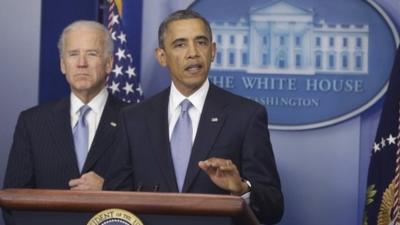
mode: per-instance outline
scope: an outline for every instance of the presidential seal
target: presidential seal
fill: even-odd
[[[382,199],[382,200],[379,211],[377,224],[380,225],[392,225],[395,218],[393,218],[393,211],[395,206],[394,202],[395,190],[395,186],[394,179],[383,194]]]
[[[142,221],[136,216],[130,212],[122,209],[108,209],[100,212],[95,215],[87,224],[88,225],[143,225]]]

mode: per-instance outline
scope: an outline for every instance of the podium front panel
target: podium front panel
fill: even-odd
[[[69,212],[31,211],[13,211],[13,217],[16,223],[15,225],[86,225],[88,222],[96,213]],[[228,217],[210,216],[191,216],[163,215],[139,214],[135,214],[143,223],[145,225],[234,225],[232,219]]]

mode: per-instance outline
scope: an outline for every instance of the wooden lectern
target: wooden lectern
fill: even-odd
[[[204,225],[208,224],[217,225],[258,225],[259,223],[252,211],[242,198],[235,196],[203,194],[164,193],[156,192],[90,191],[52,190],[28,189],[7,189],[0,191],[0,206],[7,210],[11,211],[16,222],[16,225],[45,225],[49,224],[54,225],[86,225],[89,220],[98,212],[105,209],[116,208],[124,209],[133,213],[142,220],[144,225],[166,225],[171,224],[176,225],[180,224],[185,225]]]

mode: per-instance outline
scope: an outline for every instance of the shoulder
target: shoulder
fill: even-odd
[[[245,110],[245,109],[252,110],[265,110],[265,107],[259,103],[247,98],[238,95],[211,84],[210,87],[209,93],[207,97],[210,100],[214,100],[220,102],[221,104],[225,104],[229,107],[240,108],[238,109]]]
[[[69,99],[65,98],[61,100],[44,103],[38,105],[24,110],[20,113],[20,117],[45,117],[54,112],[54,111],[61,110],[69,109],[69,104],[70,106]]]
[[[107,102],[106,104],[116,109],[121,109],[130,105],[134,104],[136,103],[131,103],[131,104],[124,102],[111,94],[110,92],[108,95]]]
[[[55,115],[60,115],[62,119],[63,115],[69,116],[69,99],[67,98],[58,101],[50,102],[41,104],[27,109],[22,111],[19,115],[17,122],[17,127],[31,128],[33,132],[35,132],[35,128],[40,127],[47,123],[50,119],[55,117]]]
[[[150,111],[159,110],[167,106],[169,97],[169,88],[167,88],[151,97],[139,103],[134,104],[128,106],[123,109],[123,114],[130,113],[147,113]]]
[[[266,107],[250,99],[243,97],[222,89],[214,85],[210,85],[210,89],[206,100],[206,104],[210,108],[216,109],[220,108],[227,117],[232,121],[239,126],[239,123],[247,125],[245,124],[251,124],[255,121],[261,121],[264,123],[268,123],[268,117]]]

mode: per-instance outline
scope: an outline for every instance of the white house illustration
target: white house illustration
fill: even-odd
[[[317,73],[348,74],[368,74],[368,44],[369,26],[365,24],[328,24],[323,20],[315,21],[315,12],[297,7],[282,0],[277,2],[262,5],[258,7],[250,8],[249,18],[240,18],[235,22],[222,22],[212,21],[213,38],[217,43],[217,51],[212,70],[240,70],[248,73],[267,74],[286,74],[313,75]]]

